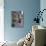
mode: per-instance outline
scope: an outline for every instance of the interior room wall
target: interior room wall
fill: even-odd
[[[43,11],[41,10],[46,9],[46,4],[46,0],[41,0],[40,3],[40,10]],[[44,22],[40,21],[40,25],[46,26],[46,19],[45,21],[46,17],[46,10],[43,12],[42,18],[43,16],[43,21]]]
[[[39,11],[40,7],[40,0],[4,0],[4,38],[6,42],[6,40],[9,41],[17,41],[21,38],[25,36],[30,30],[31,32],[32,26],[32,24],[33,18],[37,16],[35,13],[35,12]],[[22,28],[18,28],[14,27],[16,28],[11,27],[11,12],[12,10],[17,11],[15,10],[20,10],[24,11],[24,27]]]

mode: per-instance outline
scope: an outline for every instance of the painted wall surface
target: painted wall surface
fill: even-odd
[[[44,11],[42,16],[44,20],[43,19],[43,23],[41,20],[40,25],[46,26],[46,10]],[[46,0],[41,0],[40,3],[40,7],[41,11],[44,9],[46,9]]]
[[[36,17],[36,16],[35,12],[39,11],[37,10],[40,9],[40,1],[38,0],[4,0],[4,7],[5,5],[4,10],[4,27],[5,29],[4,30],[5,40],[10,41],[17,41],[21,38],[25,36],[30,30],[31,32],[32,24],[32,19],[33,21],[34,17]],[[24,28],[15,28],[17,27],[13,28],[11,26],[11,12],[12,10],[16,11],[17,10],[23,10],[24,12]]]

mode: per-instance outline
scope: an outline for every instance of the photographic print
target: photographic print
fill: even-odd
[[[24,27],[24,15],[23,11],[13,11],[11,12],[12,18],[12,27]]]

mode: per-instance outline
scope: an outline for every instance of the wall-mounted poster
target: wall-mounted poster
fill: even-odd
[[[12,27],[24,27],[24,15],[23,11],[13,11],[11,12],[12,18]]]

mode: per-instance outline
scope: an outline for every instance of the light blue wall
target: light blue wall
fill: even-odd
[[[21,38],[25,36],[31,29],[32,25],[32,19],[36,16],[35,13],[37,10],[38,9],[40,9],[40,1],[38,0],[4,0],[5,3],[3,4],[5,5],[4,10],[4,18],[5,16],[4,20],[5,24],[4,22],[5,26],[4,24],[5,27],[4,32],[5,30],[4,34],[5,36],[5,40],[12,41],[17,41]],[[11,11],[14,10],[23,10],[24,12],[24,28],[15,28],[17,27],[13,28],[11,26]]]
[[[43,12],[42,18],[43,16],[43,23],[41,20],[40,25],[41,25],[46,27],[46,10]],[[46,0],[41,0],[40,3],[40,10],[43,11],[41,10],[46,9],[46,4]]]

